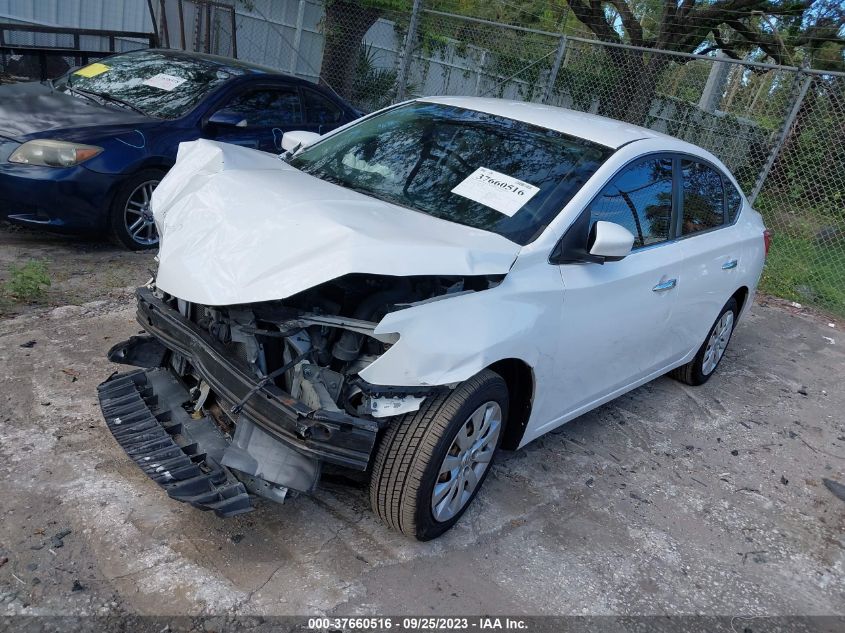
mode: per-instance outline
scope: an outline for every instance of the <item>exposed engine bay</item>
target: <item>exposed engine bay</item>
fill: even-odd
[[[358,372],[374,361],[399,339],[397,334],[374,334],[375,327],[387,313],[425,302],[490,288],[498,284],[501,276],[450,277],[428,276],[402,277],[350,274],[280,301],[224,307],[211,307],[192,304],[173,298],[168,299],[179,311],[227,347],[251,368],[256,377],[263,381],[270,381],[310,408],[380,418],[407,413],[417,409],[431,388],[393,387],[370,385],[358,377]],[[231,414],[239,412],[236,404]]]

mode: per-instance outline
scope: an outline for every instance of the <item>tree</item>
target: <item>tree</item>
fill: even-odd
[[[840,32],[829,20],[808,25],[805,19],[814,2],[810,0],[565,0],[578,20],[602,41],[684,53],[703,53],[720,50],[730,57],[741,59],[756,50],[776,63],[794,63],[795,48],[802,46],[819,49],[831,41],[841,41]],[[618,79],[616,88],[609,101],[607,114],[639,123],[643,122],[660,76],[673,58],[669,56],[629,48],[609,47],[608,56]],[[833,0],[822,0],[833,5]]]
[[[332,88],[341,96],[348,99],[353,95],[356,70],[358,66],[363,39],[367,32],[386,11],[400,11],[405,14],[410,13],[412,0],[326,0],[323,26],[325,41],[320,74],[321,80]]]

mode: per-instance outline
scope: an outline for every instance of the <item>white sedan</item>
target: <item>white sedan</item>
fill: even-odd
[[[143,368],[113,377],[99,388],[108,427],[128,452],[171,496],[225,516],[250,510],[256,496],[281,501],[289,491],[310,492],[326,471],[358,471],[368,478],[373,509],[389,526],[424,541],[454,526],[478,492],[499,447],[517,448],[593,408],[666,373],[694,386],[708,381],[722,359],[738,320],[750,308],[769,244],[768,232],[725,166],[706,150],[654,131],[592,115],[542,105],[489,99],[439,97],[415,100],[379,111],[322,137],[301,131],[285,134],[283,159],[252,150],[203,140],[181,145],[177,163],[154,193],[153,207],[161,241],[158,276],[138,292],[138,319],[149,334],[115,346],[109,358]]]

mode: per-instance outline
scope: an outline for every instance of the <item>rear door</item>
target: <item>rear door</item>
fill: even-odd
[[[242,119],[238,126],[221,126],[213,131],[213,138],[220,141],[254,148],[269,152],[277,153],[281,152],[281,142],[284,132],[303,129],[303,117],[299,91],[297,87],[282,84],[250,88],[235,95],[219,109]]]
[[[698,349],[725,303],[741,285],[741,271],[743,267],[741,242],[734,224],[742,199],[728,178],[716,166],[696,157],[684,156],[680,158],[681,187],[680,210],[677,229],[684,259],[683,275],[685,282],[679,289],[677,319],[687,352]]]
[[[681,246],[673,238],[676,181],[671,156],[653,155],[632,162],[611,179],[587,209],[592,224],[599,220],[614,222],[630,230],[635,238],[633,251],[622,260],[603,264],[566,264],[559,266],[564,286],[564,304],[556,361],[563,415],[581,409],[665,368],[681,356],[681,344],[674,327],[674,313],[679,290],[684,284]]]

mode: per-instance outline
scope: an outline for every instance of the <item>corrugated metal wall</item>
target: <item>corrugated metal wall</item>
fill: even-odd
[[[0,21],[6,22],[77,28],[87,28],[114,31],[128,31],[151,32],[153,29],[146,0],[0,0]],[[16,33],[10,38],[11,43],[24,45],[67,46],[71,44],[69,37],[44,34],[32,34]],[[82,48],[100,48],[99,38],[83,38],[80,43]],[[138,46],[118,41],[117,46],[118,50],[130,50]]]

